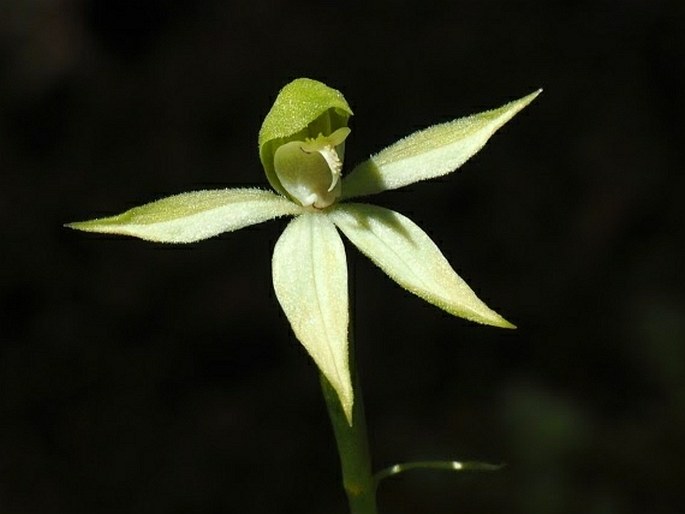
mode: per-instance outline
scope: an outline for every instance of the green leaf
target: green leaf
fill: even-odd
[[[430,127],[402,139],[359,165],[342,181],[342,199],[372,194],[387,190],[399,188],[416,182],[448,174],[459,167],[482,148],[488,140],[495,132],[540,94],[541,89],[527,96],[496,109]]]
[[[399,213],[376,206],[364,204],[339,204],[329,215],[334,223],[354,244],[389,276],[404,288],[429,302],[456,316],[480,323],[506,328],[516,328],[484,304],[466,283],[457,275],[439,249],[426,233],[410,220]]]
[[[256,189],[226,189],[224,190],[208,190],[184,193],[169,197],[131,209],[117,216],[67,224],[67,227],[88,232],[128,235],[155,242],[176,243],[187,243],[209,238],[221,233],[235,230],[281,216],[299,214],[303,208],[272,192]]]
[[[333,224],[324,213],[305,213],[290,222],[277,242],[274,250],[272,266],[274,288],[277,298],[287,317],[295,334],[339,396],[341,405],[351,425],[352,419],[353,393],[348,356],[348,324],[349,320],[348,303],[347,270],[344,246]]]
[[[407,471],[420,469],[453,471],[496,471],[500,470],[505,466],[502,464],[494,464],[482,462],[467,461],[434,460],[432,461],[419,461],[400,463],[394,465],[383,469],[374,474],[374,480],[377,486],[382,480]]]
[[[287,196],[287,194],[274,170],[274,155],[279,146],[291,141],[303,141],[308,138],[315,138],[321,134],[326,137],[341,127],[346,127],[352,111],[342,94],[320,82],[306,78],[299,78],[286,85],[279,93],[271,109],[264,120],[258,138],[260,158],[270,183],[275,190]],[[340,157],[343,157],[341,148]]]

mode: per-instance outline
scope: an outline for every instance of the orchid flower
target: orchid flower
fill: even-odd
[[[283,216],[294,216],[276,243],[271,264],[275,294],[295,334],[337,394],[349,423],[352,424],[353,391],[348,354],[349,301],[346,253],[339,231],[401,287],[451,314],[479,323],[507,328],[515,327],[487,306],[457,274],[430,237],[408,218],[387,208],[348,200],[397,188],[450,173],[479,151],[494,133],[537,96],[540,90],[495,109],[427,128],[402,139],[356,166],[348,175],[343,173],[344,150],[352,111],[341,93],[317,81],[300,77],[282,88],[259,133],[259,154],[273,191],[254,188],[239,188],[182,193],[128,210],[120,215],[69,224],[71,228],[91,232],[128,235],[155,242],[190,243]]]

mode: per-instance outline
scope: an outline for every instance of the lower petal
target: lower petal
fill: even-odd
[[[296,336],[336,391],[350,423],[353,403],[353,394],[348,356],[348,326],[349,318],[346,256],[343,243],[333,223],[322,213],[306,213],[291,221],[275,245],[272,264],[273,282],[277,298],[285,313]]]
[[[431,303],[456,316],[480,323],[507,328],[514,328],[514,326],[488,307],[477,296],[461,277],[455,272],[439,249],[426,233],[405,216],[391,210],[367,204],[342,204],[329,214],[336,225],[362,253],[366,255],[389,276],[404,288]]]

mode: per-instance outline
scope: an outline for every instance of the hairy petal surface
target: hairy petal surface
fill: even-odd
[[[68,227],[84,231],[134,236],[148,241],[171,243],[187,243],[206,239],[221,233],[235,230],[281,216],[300,214],[303,208],[272,192],[258,189],[225,189],[223,190],[206,190],[179,194],[137,207],[115,216],[67,224]]]
[[[343,243],[333,223],[322,213],[306,213],[291,221],[275,245],[272,266],[274,288],[278,299],[297,337],[338,394],[341,404],[350,423],[352,418],[353,392],[348,357],[348,326],[349,318],[346,256]]]
[[[389,276],[404,288],[429,302],[456,316],[480,323],[506,328],[515,327],[482,302],[468,285],[455,272],[439,249],[426,233],[408,218],[391,210],[372,205],[354,204],[339,204],[329,215],[334,223],[359,250],[366,255]]]
[[[455,120],[447,123],[436,125],[415,133],[400,140],[359,165],[343,180],[342,191],[342,199],[350,198],[398,188],[420,181],[448,174],[459,167],[482,148],[491,136],[516,114],[538,96],[541,89],[527,96],[509,103],[499,108]]]

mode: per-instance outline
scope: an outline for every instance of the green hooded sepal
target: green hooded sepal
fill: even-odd
[[[286,85],[279,93],[271,109],[265,118],[259,133],[258,139],[260,159],[265,170],[268,181],[275,190],[285,196],[290,197],[277,176],[274,165],[275,151],[282,145],[292,141],[304,141],[308,139],[316,139],[319,135],[328,136],[342,127],[347,127],[349,118],[353,113],[342,94],[320,82],[305,78],[299,78]],[[343,159],[344,149],[344,142],[337,149],[338,155]]]

